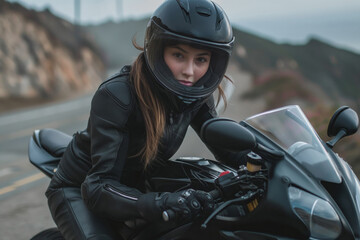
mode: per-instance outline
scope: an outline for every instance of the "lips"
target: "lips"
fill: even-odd
[[[184,80],[178,80],[180,84],[181,83],[182,85],[189,86],[193,86],[193,82],[188,81]]]

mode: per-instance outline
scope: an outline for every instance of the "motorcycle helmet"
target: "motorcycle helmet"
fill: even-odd
[[[146,30],[144,47],[145,59],[148,68],[152,74],[157,84],[166,94],[174,96],[183,103],[190,104],[197,100],[205,98],[212,94],[216,89],[222,80],[225,73],[232,49],[234,40],[231,25],[224,11],[215,3],[209,0],[167,0],[155,10],[149,22]],[[192,86],[186,86],[179,83],[174,77],[171,71],[166,65],[163,54],[165,46],[177,44],[187,44],[193,47],[198,48],[206,49],[211,51],[211,59],[207,73]]]

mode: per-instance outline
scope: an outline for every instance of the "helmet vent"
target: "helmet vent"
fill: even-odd
[[[224,16],[222,12],[217,5],[213,3],[216,11],[216,30],[219,30],[221,27],[221,23],[224,18]]]
[[[182,9],[182,10],[186,12],[186,14],[189,14],[190,8],[188,0],[177,0],[178,3]]]
[[[177,0],[177,2],[181,8],[184,18],[186,22],[191,23],[190,14],[190,10],[189,1],[187,0]]]
[[[211,16],[211,10],[207,8],[203,7],[196,7],[196,10],[199,15],[209,17],[207,16]]]

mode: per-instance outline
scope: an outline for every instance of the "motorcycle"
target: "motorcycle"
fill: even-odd
[[[335,144],[344,137],[354,134],[358,130],[359,120],[356,112],[346,106],[339,108],[330,119],[327,133],[332,139],[327,142],[322,141],[298,105],[292,105],[269,111],[250,117],[239,123],[225,118],[210,119],[202,126],[201,137],[210,146],[214,146],[232,151],[249,151],[247,165],[235,169],[214,160],[194,157],[185,157],[169,161],[169,165],[162,175],[149,178],[147,184],[149,191],[177,191],[188,188],[200,189],[210,192],[216,201],[216,207],[210,215],[197,218],[193,221],[181,224],[174,224],[174,213],[170,211],[163,211],[164,222],[159,224],[149,223],[134,227],[129,222],[127,230],[119,233],[125,239],[133,240],[150,239],[220,239],[239,240],[243,239],[262,240],[317,239],[360,239],[360,183],[348,163],[332,150]],[[54,129],[43,129],[34,131],[29,144],[29,161],[51,178],[71,137]],[[33,240],[46,239],[62,239],[59,231],[55,228],[43,231],[32,238]]]

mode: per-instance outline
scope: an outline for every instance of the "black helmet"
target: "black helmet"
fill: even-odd
[[[234,39],[230,23],[224,11],[215,3],[209,0],[167,0],[155,10],[147,26],[145,38],[145,60],[157,83],[169,93],[176,96],[184,102],[188,104],[211,95],[216,89],[222,80],[225,73],[233,45]],[[174,77],[164,61],[164,47],[170,44],[188,44],[196,48],[205,48],[211,51],[211,58],[209,68],[207,72],[197,83],[190,87],[180,84]]]

